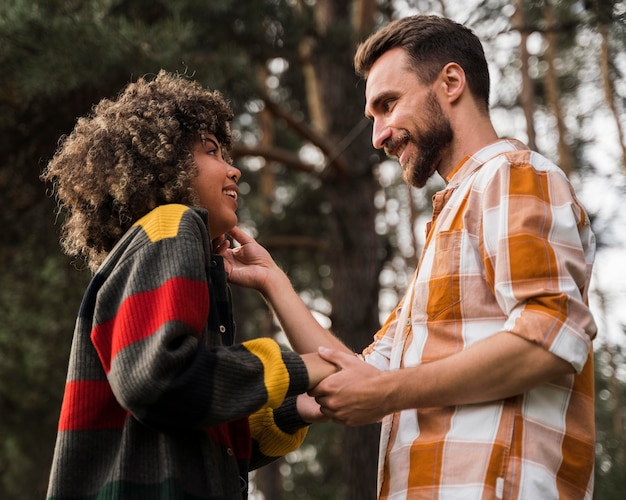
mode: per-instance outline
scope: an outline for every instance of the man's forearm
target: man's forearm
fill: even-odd
[[[508,332],[502,332],[467,349],[449,357],[414,367],[387,373],[392,411],[396,411],[408,408],[435,407],[480,403],[503,399],[526,392],[536,386],[574,372],[571,364],[547,351],[542,347]],[[412,369],[414,373],[408,373]]]

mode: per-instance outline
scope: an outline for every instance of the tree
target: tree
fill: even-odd
[[[470,2],[366,0],[264,0],[259,2],[184,0],[50,0],[46,1],[6,0],[0,4],[0,191],[3,201],[0,291],[0,498],[41,498],[46,483],[74,318],[89,273],[76,270],[60,253],[54,229],[54,204],[37,178],[61,135],[69,132],[75,121],[102,97],[115,95],[130,79],[162,69],[187,73],[208,86],[222,90],[231,100],[237,114],[235,155],[242,171],[240,220],[271,250],[309,306],[356,352],[365,346],[379,325],[379,301],[385,310],[394,305],[415,265],[431,191],[442,186],[435,181],[422,192],[407,188],[391,165],[372,149],[367,121],[363,119],[363,86],[352,73],[352,58],[356,44],[391,19],[410,12],[443,13],[469,25],[483,38],[496,76],[492,114],[506,135],[524,133],[557,162],[573,151],[569,162],[574,180],[595,175],[597,165],[588,152],[598,137],[588,132],[596,111],[606,104],[622,139],[623,77],[617,56],[624,47],[624,1],[575,1],[495,0]],[[377,426],[349,430],[330,424],[313,428],[303,449],[272,469],[274,475],[254,477],[277,493],[305,498],[374,498]],[[269,312],[256,293],[234,289],[240,337],[278,334]],[[606,93],[589,107],[581,96],[589,74],[601,75],[596,86]],[[594,46],[582,48],[582,35],[599,34],[601,57],[589,57]],[[510,41],[516,32],[522,33],[522,47]],[[518,114],[523,117],[524,127],[515,127]],[[539,47],[526,51],[540,37]],[[557,136],[544,132],[559,128]]]
[[[596,350],[596,392],[597,396],[596,409],[597,433],[598,440],[594,498],[609,500],[621,498],[626,487],[626,477],[623,473],[626,469],[626,439],[624,431],[626,424],[624,416],[626,412],[626,382],[619,376],[620,368],[624,366],[624,357],[621,347],[604,344],[600,349]]]
[[[318,268],[330,269],[333,329],[357,350],[365,345],[377,327],[377,274],[385,257],[373,223],[375,212],[371,154],[361,122],[362,111],[353,89],[356,80],[349,64],[356,40],[350,18],[350,2],[319,2],[318,8],[286,2],[235,3],[119,1],[101,2],[26,2],[15,0],[1,5],[2,119],[3,141],[2,192],[9,207],[3,215],[11,244],[2,248],[3,280],[8,284],[17,282],[21,273],[24,283],[42,282],[38,298],[58,297],[57,290],[76,275],[59,254],[52,227],[53,200],[47,199],[37,178],[41,166],[52,156],[57,138],[71,130],[73,122],[103,96],[114,95],[132,75],[154,72],[161,68],[193,72],[195,78],[228,94],[240,116],[272,119],[264,130],[273,140],[264,144],[254,141],[251,148],[235,150],[236,157],[264,158],[263,181],[272,183],[286,195],[273,201],[274,208],[290,212],[288,236],[276,255],[288,255],[292,268],[297,257],[314,264],[293,278],[304,289],[323,279]],[[5,418],[1,425],[14,439],[2,444],[15,450],[14,459],[3,464],[2,487],[8,496],[26,497],[30,485],[23,479],[41,470],[39,496],[44,486],[49,452],[35,465],[29,465],[34,446],[29,439],[34,421],[25,404],[16,398],[11,384],[4,382],[1,390],[2,402],[22,428]],[[47,384],[54,401],[40,404],[55,406],[39,440],[51,452],[58,401],[62,391],[62,375],[71,329],[59,318],[73,318],[78,305],[80,289],[87,277],[83,275],[56,313],[46,310],[34,315],[41,324],[52,316],[60,323],[48,332],[54,346],[63,346],[63,360],[50,365],[40,384]],[[347,480],[359,486],[346,488],[356,498],[372,497],[375,483],[376,427],[347,430],[343,451]],[[7,352],[19,352],[31,362],[35,355],[24,351],[24,341],[18,336],[27,306],[34,302],[32,289],[7,286],[18,300],[4,302],[6,316],[16,301],[22,306],[14,310],[16,322],[6,322],[1,338]],[[252,216],[254,200],[246,210],[250,215],[249,226],[263,229],[263,235],[283,236],[269,217]],[[326,166],[320,169],[302,160],[304,147],[323,154]],[[25,209],[33,214],[30,227],[18,223]],[[37,263],[54,256],[47,275]],[[362,2],[361,24],[374,5]],[[326,255],[317,253],[325,240],[334,242]],[[302,247],[302,240],[317,241],[314,247]],[[37,350],[47,355],[47,343],[42,341]],[[275,71],[279,62],[287,65],[282,74]],[[269,80],[280,79],[280,87],[273,87]],[[298,214],[298,203],[308,201]],[[238,133],[247,133],[242,121]],[[283,217],[270,213],[274,221]]]

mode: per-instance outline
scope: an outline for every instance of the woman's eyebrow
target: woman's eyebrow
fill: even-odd
[[[218,141],[210,137],[207,137],[203,135],[201,137],[203,146],[206,147],[206,143],[209,142],[214,145],[217,149],[221,151],[221,146]]]

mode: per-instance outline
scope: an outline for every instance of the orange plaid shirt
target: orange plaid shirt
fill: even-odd
[[[587,215],[562,170],[515,140],[500,140],[464,160],[449,177],[447,188],[433,196],[433,216],[416,275],[404,298],[411,308],[397,307],[363,354],[366,361],[381,369],[395,369],[441,359],[501,331],[508,331],[538,344],[573,365],[577,373],[546,383],[518,396],[489,403],[440,408],[424,408],[407,410],[384,417],[382,429],[379,468],[379,498],[384,499],[426,498],[433,499],[592,499],[594,454],[594,396],[592,342],[597,330],[586,301],[596,244]]]

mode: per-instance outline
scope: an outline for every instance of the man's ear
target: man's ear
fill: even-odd
[[[442,81],[444,93],[450,104],[458,100],[465,90],[466,88],[466,76],[464,70],[458,63],[450,62],[441,70],[440,77]]]

